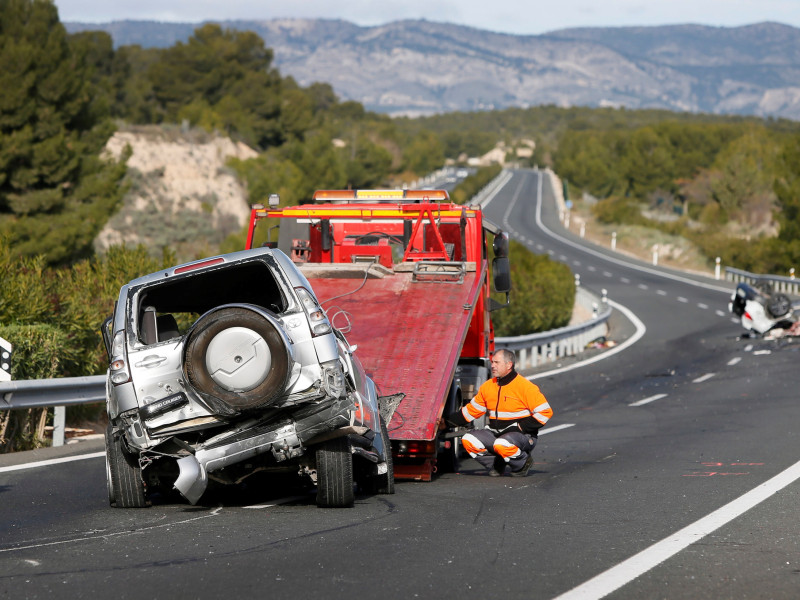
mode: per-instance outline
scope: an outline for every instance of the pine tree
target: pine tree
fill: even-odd
[[[69,37],[59,21],[57,9],[50,0],[0,0],[0,233],[7,232],[14,251],[22,255],[43,254],[50,263],[65,262],[90,253],[92,240],[119,199],[118,181],[125,172],[119,166],[100,161],[97,157],[112,130],[107,118],[108,102],[95,102],[96,88],[92,83],[93,67],[89,63],[91,38],[81,37],[80,51],[73,51]]]

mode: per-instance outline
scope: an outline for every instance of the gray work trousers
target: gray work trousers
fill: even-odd
[[[496,457],[501,459],[511,467],[512,471],[516,471],[522,468],[534,447],[537,441],[536,437],[520,432],[511,431],[497,435],[489,429],[477,429],[465,434],[462,441],[468,440],[473,447],[483,447],[483,451],[474,454],[473,458],[488,469],[493,468]],[[518,455],[506,456],[514,449],[518,450]]]

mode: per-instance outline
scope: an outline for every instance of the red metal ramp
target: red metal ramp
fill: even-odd
[[[437,424],[443,409],[443,400],[448,392],[485,274],[467,270],[460,283],[444,282],[412,281],[412,273],[395,273],[365,281],[363,287],[357,290],[364,280],[356,278],[338,279],[315,276],[303,269],[316,294],[334,325],[345,331],[349,344],[358,346],[356,354],[376,384],[380,396],[401,392],[406,395],[388,425],[390,438],[398,440],[433,440],[437,432]],[[352,328],[347,331],[347,318]]]

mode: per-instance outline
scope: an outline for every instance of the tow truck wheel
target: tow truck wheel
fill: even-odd
[[[283,394],[290,369],[290,356],[282,337],[278,332],[275,325],[266,318],[250,310],[233,307],[213,312],[197,323],[187,343],[185,358],[185,372],[190,383],[202,394],[216,398],[235,411],[254,409],[266,406]]]
[[[121,435],[113,433],[111,424],[109,424],[105,436],[106,448],[107,484],[110,504],[118,508],[142,508],[148,505],[144,490],[141,469],[136,458],[128,454],[123,447]]]
[[[387,472],[384,474],[377,475],[369,479],[369,489],[371,493],[388,495],[387,494],[395,494],[395,487],[391,443],[386,425],[382,416],[380,419],[381,427],[381,437],[386,454]]]
[[[352,454],[349,443],[345,436],[324,442],[316,451],[317,477],[317,491],[316,502],[318,507],[335,508],[342,508],[351,507],[354,502],[354,492],[353,463]]]

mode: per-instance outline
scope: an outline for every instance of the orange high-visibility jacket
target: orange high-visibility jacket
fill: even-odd
[[[472,400],[462,408],[461,414],[468,423],[488,412],[489,427],[496,431],[502,431],[517,423],[521,431],[535,436],[540,427],[547,423],[553,413],[548,401],[537,386],[519,374],[507,384],[499,386],[496,377],[486,381]]]

